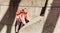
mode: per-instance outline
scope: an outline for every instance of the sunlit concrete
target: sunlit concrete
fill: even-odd
[[[45,3],[46,0],[22,0],[20,4],[18,5],[23,6],[36,6],[39,7],[37,6],[43,7]]]
[[[11,0],[0,0],[0,5],[4,6],[8,6],[9,5],[9,1]]]
[[[48,3],[47,7],[48,6],[50,6],[46,8],[46,12],[44,17],[42,19],[39,17],[34,20],[36,21],[36,19],[40,18],[39,21],[35,22],[35,23],[28,24],[30,23],[26,24],[26,26],[22,27],[19,33],[42,33],[43,26],[49,13],[49,11],[51,7],[50,8],[52,1],[53,0],[49,0]]]
[[[19,5],[22,6],[39,6],[43,7],[44,5],[46,0],[22,0]],[[3,5],[8,6],[9,5],[9,1],[11,0],[0,0],[0,5]]]
[[[7,28],[6,24],[3,29],[2,29],[0,33],[6,33]]]
[[[1,21],[7,11],[7,10],[9,6],[0,6],[0,21]]]
[[[42,32],[43,26],[45,22],[44,21],[45,21],[48,15],[50,7],[47,7],[45,15],[43,18],[41,18],[42,16],[41,17],[38,17],[40,15],[41,9],[44,6],[46,0],[22,0],[22,2],[19,5],[18,9],[27,8],[28,14],[29,14],[30,20],[33,20],[32,22],[34,21],[35,23],[31,23],[30,24],[28,23],[28,25],[26,24],[26,26],[21,28],[21,30],[19,31],[19,33],[41,33]],[[9,5],[9,2],[10,0],[0,0],[0,4],[1,6],[0,6],[1,8],[0,9],[1,11],[0,11],[0,14],[1,16],[0,16],[0,22],[6,12],[9,6],[8,5]],[[16,20],[14,22],[12,26],[11,33],[15,33],[15,22]],[[0,33],[6,33],[6,29],[7,29],[6,24]],[[49,2],[47,6],[51,6],[52,0],[49,0]],[[34,6],[37,6],[37,7],[34,7]],[[36,18],[37,16],[38,18]],[[36,19],[34,19],[35,17]],[[40,20],[39,18],[41,18]],[[36,21],[36,19],[38,20]],[[33,7],[30,7],[33,6]],[[40,7],[39,7],[40,6]],[[38,19],[39,19],[39,20]]]

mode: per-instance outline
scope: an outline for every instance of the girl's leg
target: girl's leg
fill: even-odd
[[[17,21],[16,20],[15,27],[15,33],[16,31]]]
[[[25,26],[24,25],[21,21],[20,24],[18,28],[18,33],[19,31],[21,28],[21,27]]]
[[[18,29],[18,33],[21,27],[22,22],[20,22]]]
[[[19,29],[18,31],[20,23],[20,22],[17,21],[16,24],[16,28],[15,29],[16,33],[18,33]]]

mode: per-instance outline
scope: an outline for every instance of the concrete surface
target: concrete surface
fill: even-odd
[[[38,17],[41,11],[41,8],[44,6],[45,0],[30,0],[32,1],[28,0],[22,0],[22,1],[19,5],[18,9],[27,8],[28,13],[31,21],[32,18],[32,20],[37,17]],[[11,0],[0,0],[0,21],[1,21],[3,17],[7,11],[7,10],[9,6],[9,1]],[[6,33],[7,27],[5,24],[3,28],[0,32],[1,33]],[[15,33],[14,29],[15,31],[15,20],[12,26],[11,33]],[[43,2],[43,3],[42,4],[42,2]],[[35,8],[35,6],[36,6],[36,7]],[[34,19],[34,21],[35,21],[35,20]]]
[[[22,1],[19,5],[18,9],[21,9],[26,7],[31,21],[32,20],[36,23],[28,24],[32,22],[30,22],[27,24],[25,25],[27,26],[22,27],[20,31],[18,32],[21,33],[42,33],[42,30],[46,19],[48,15],[51,4],[53,0],[49,0],[49,2],[47,6],[50,6],[48,7],[47,7],[46,12],[44,17],[42,19],[42,16],[39,17],[39,15],[41,11],[41,9],[44,5],[46,0],[22,0]],[[9,6],[8,7],[9,3],[10,0],[0,0],[0,21],[1,21],[3,17],[6,12],[6,10],[7,10]],[[60,23],[59,25],[60,21],[60,16],[59,19],[58,19],[56,27],[53,33],[60,33]],[[11,33],[15,33],[14,29],[15,31],[15,20],[12,26]],[[6,24],[3,29],[2,29],[0,33],[6,33],[7,28]],[[36,6],[36,7],[35,8],[35,6]],[[36,18],[37,17],[39,18]],[[37,19],[34,19],[35,18]],[[41,19],[40,20],[40,18],[41,18]],[[37,21],[36,22],[36,20],[37,20]]]

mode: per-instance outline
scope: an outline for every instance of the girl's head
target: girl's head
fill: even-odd
[[[26,14],[27,14],[27,11],[24,9],[22,9],[23,13]]]

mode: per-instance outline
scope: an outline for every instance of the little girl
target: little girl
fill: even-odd
[[[18,33],[20,28],[26,24],[28,21],[29,23],[29,18],[26,10],[24,9],[20,10],[19,9],[16,13],[16,26],[15,24],[16,29],[15,27],[16,33]]]

